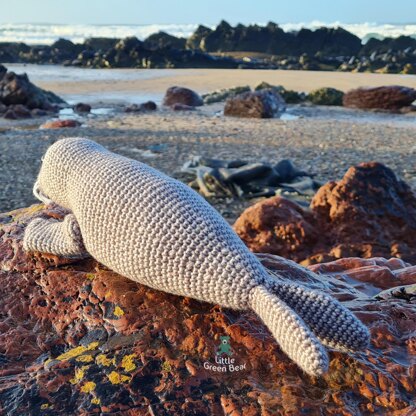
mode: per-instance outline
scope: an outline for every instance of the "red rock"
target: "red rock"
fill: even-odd
[[[305,264],[322,262],[344,257],[397,257],[416,265],[416,196],[405,182],[398,180],[390,169],[378,163],[365,163],[355,167],[351,167],[339,182],[330,182],[321,187],[314,197],[310,205],[311,211],[306,211],[296,204],[278,197],[262,201],[244,211],[233,227],[252,251],[265,252],[284,256]]]
[[[281,96],[276,91],[269,89],[265,89],[252,92],[250,91],[228,98],[225,104],[224,111],[224,116],[229,116],[249,118],[272,118],[285,110],[286,106],[285,102]]]
[[[371,330],[372,344],[368,350],[357,354],[331,352],[330,373],[319,379],[310,378],[283,354],[265,327],[253,313],[231,310],[150,289],[116,274],[92,260],[75,261],[37,253],[23,253],[21,241],[26,223],[36,216],[62,218],[66,211],[53,207],[36,206],[0,215],[0,377],[0,413],[29,415],[48,414],[110,414],[141,415],[156,414],[193,415],[197,414],[298,415],[300,409],[307,414],[339,415],[340,409],[346,414],[367,414],[370,408],[374,414],[409,415],[416,413],[415,398],[416,357],[412,340],[416,331],[416,310],[412,304],[402,299],[378,301],[372,297],[388,285],[388,280],[376,278],[386,274],[386,269],[394,276],[407,276],[405,281],[416,283],[416,270],[395,259],[347,259],[311,267],[319,276],[288,260],[268,254],[258,254],[259,258],[270,271],[332,294],[354,311]],[[213,362],[220,335],[229,335],[235,362],[247,364],[245,370],[233,373],[217,373],[204,368],[204,362]],[[391,279],[392,286],[401,279]]]
[[[82,124],[76,120],[70,119],[66,119],[68,120],[55,120],[47,122],[41,125],[40,128],[45,129],[52,129],[67,128],[71,128],[78,127]]]
[[[365,88],[360,88],[349,91],[343,96],[343,105],[347,107],[366,109],[400,110],[399,109],[410,106],[416,99],[416,90],[411,88],[400,86],[383,86],[385,87]]]
[[[166,92],[165,96],[163,100],[163,106],[172,106],[176,104],[182,104],[188,106],[194,107],[203,105],[203,101],[201,97],[195,92],[187,88],[179,87],[175,86],[169,88]]]

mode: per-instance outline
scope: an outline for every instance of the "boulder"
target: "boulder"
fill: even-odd
[[[312,199],[309,210],[305,210],[296,204],[280,197],[276,197],[264,200],[249,208],[237,219],[234,228],[251,250],[284,256],[304,264],[318,263],[344,257],[397,257],[416,265],[416,196],[405,182],[398,180],[390,169],[381,164],[373,162],[351,167],[340,181],[328,183],[321,187]]]
[[[343,100],[344,94],[342,91],[332,88],[325,87],[323,88],[317,89],[311,92],[307,96],[307,100],[311,102],[316,105],[339,106],[343,106]]]
[[[55,120],[49,121],[45,123],[40,126],[41,129],[52,129],[69,128],[73,128],[81,126],[81,124],[79,121],[72,119],[67,119],[65,120]]]
[[[249,118],[272,118],[285,111],[286,106],[283,98],[275,91],[271,89],[263,89],[263,90],[251,92],[246,92],[227,99],[224,109],[224,115],[229,116]]]
[[[290,261],[273,255],[258,255],[259,259],[270,272],[283,278],[297,281],[335,296],[356,314],[371,330],[372,342],[368,350],[358,353],[331,351],[329,373],[318,379],[307,376],[284,355],[262,322],[251,311],[236,311],[151,289],[118,275],[91,259],[77,261],[39,253],[25,253],[22,249],[22,238],[25,227],[30,220],[40,216],[61,219],[67,212],[55,206],[34,206],[0,215],[0,360],[0,412],[5,415],[74,414],[177,415],[234,414],[254,415],[265,414],[299,415],[299,408],[306,414],[340,415],[340,408],[351,414],[369,414],[409,415],[415,413],[416,341],[416,311],[413,298],[405,299],[395,290],[386,295],[385,289],[416,284],[416,270],[398,259],[343,259],[305,269]],[[233,364],[216,365],[216,352],[222,336],[226,337],[231,347]]]
[[[410,106],[416,99],[416,90],[414,89],[402,86],[382,86],[384,87],[366,88],[360,88],[349,91],[344,95],[343,101],[343,105],[347,107],[366,109],[377,109],[398,111],[403,107]]]
[[[30,82],[26,74],[17,75],[13,72],[8,72],[0,79],[0,102],[6,105],[15,105],[20,104],[30,108],[28,109],[38,108],[46,110],[55,110],[55,105],[64,104],[66,102],[53,93],[42,89],[36,86]]]
[[[81,102],[74,105],[73,110],[77,113],[90,113],[91,111],[91,105],[85,103],[81,103]]]
[[[182,87],[173,86],[168,89],[163,100],[163,106],[172,106],[175,104],[182,104],[188,106],[194,107],[203,105],[203,101],[201,97],[195,92],[190,89]]]

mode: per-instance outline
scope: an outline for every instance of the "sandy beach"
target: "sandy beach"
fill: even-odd
[[[152,99],[160,102],[167,88],[173,85],[185,86],[194,90],[201,94],[211,92],[218,89],[246,85],[253,87],[264,81],[274,85],[281,85],[286,88],[301,92],[309,92],[320,87],[332,87],[345,91],[360,87],[373,87],[387,85],[403,85],[409,87],[416,88],[416,75],[357,73],[311,71],[274,70],[171,69],[89,69],[56,67],[48,65],[43,66],[14,64],[7,66],[12,70],[19,72],[27,72],[31,80],[41,87],[53,91],[70,101],[75,101],[84,98],[96,101],[128,101]]]

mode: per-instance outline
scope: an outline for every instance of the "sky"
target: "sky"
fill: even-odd
[[[279,23],[288,23],[309,22],[315,20],[326,22],[340,21],[346,23],[376,22],[381,23],[416,23],[416,0],[284,0],[119,0],[12,0],[0,0],[0,23],[48,23],[71,24],[137,24],[196,23],[217,24],[222,18],[233,24],[275,21]]]

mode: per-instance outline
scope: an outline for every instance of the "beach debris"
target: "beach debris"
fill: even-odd
[[[325,88],[320,88],[310,92],[307,96],[307,100],[311,102],[316,105],[337,106],[343,106],[343,99],[344,93],[338,89],[327,87],[323,87]]]
[[[89,113],[91,112],[91,105],[84,103],[80,102],[73,106],[73,111],[80,114]]]
[[[320,188],[312,199],[309,209],[305,210],[292,202],[279,197],[264,200],[250,207],[237,219],[234,229],[253,252],[264,252],[285,256],[303,264],[311,264],[346,257],[397,257],[416,265],[416,196],[405,182],[396,178],[395,174],[388,168],[380,163],[370,162],[351,167],[340,181],[327,183]]]
[[[290,160],[283,160],[274,165],[267,163],[250,163],[246,161],[236,160],[229,161],[195,156],[183,165],[182,172],[190,174],[195,178],[189,185],[196,189],[205,197],[238,197],[251,198],[276,195],[278,191],[284,191],[312,197],[321,184],[313,180],[311,175],[296,168]]]
[[[217,90],[213,92],[201,95],[205,105],[206,104],[210,104],[224,101],[229,98],[244,92],[252,91],[249,86],[239,86],[235,87]]]
[[[182,87],[174,86],[168,89],[165,94],[163,101],[163,105],[166,106],[171,107],[176,104],[180,104],[192,107],[203,106],[203,100],[197,93],[190,89]]]
[[[152,101],[148,101],[140,104],[132,104],[126,107],[124,111],[128,113],[133,112],[143,112],[154,111],[158,108],[157,107],[156,103]]]
[[[263,89],[263,90],[251,92],[247,92],[228,98],[225,104],[224,111],[224,115],[228,116],[250,118],[272,118],[278,116],[279,113],[283,113],[286,109],[286,104],[284,100],[277,92],[272,89]]]
[[[59,120],[54,120],[46,122],[40,126],[40,129],[52,129],[69,128],[73,128],[81,126],[80,122],[74,119],[67,119],[61,120],[57,119]]]
[[[384,87],[366,88],[360,88],[348,91],[344,96],[343,101],[343,105],[347,107],[366,109],[375,109],[397,111],[404,107],[409,107],[416,99],[416,91],[415,89],[402,86],[382,86]]]
[[[329,373],[318,379],[308,377],[282,352],[267,329],[253,313],[228,309],[151,289],[112,272],[93,260],[71,260],[44,254],[26,254],[21,247],[25,226],[35,217],[62,219],[67,212],[56,206],[45,207],[41,204],[0,215],[0,276],[2,292],[0,300],[0,377],[0,409],[3,414],[37,415],[44,414],[134,413],[147,412],[150,405],[154,414],[222,414],[224,406],[242,414],[299,414],[299,409],[306,413],[336,415],[340,409],[371,409],[374,414],[414,413],[414,398],[416,391],[414,380],[416,333],[416,308],[404,299],[396,298],[386,301],[376,301],[373,296],[390,287],[416,283],[416,270],[400,260],[348,258],[304,268],[293,262],[271,254],[258,254],[258,258],[272,275],[277,274],[285,281],[295,281],[333,296],[354,312],[371,330],[372,342],[368,350],[361,353],[331,351]],[[226,337],[232,356],[217,356],[222,337]]]

